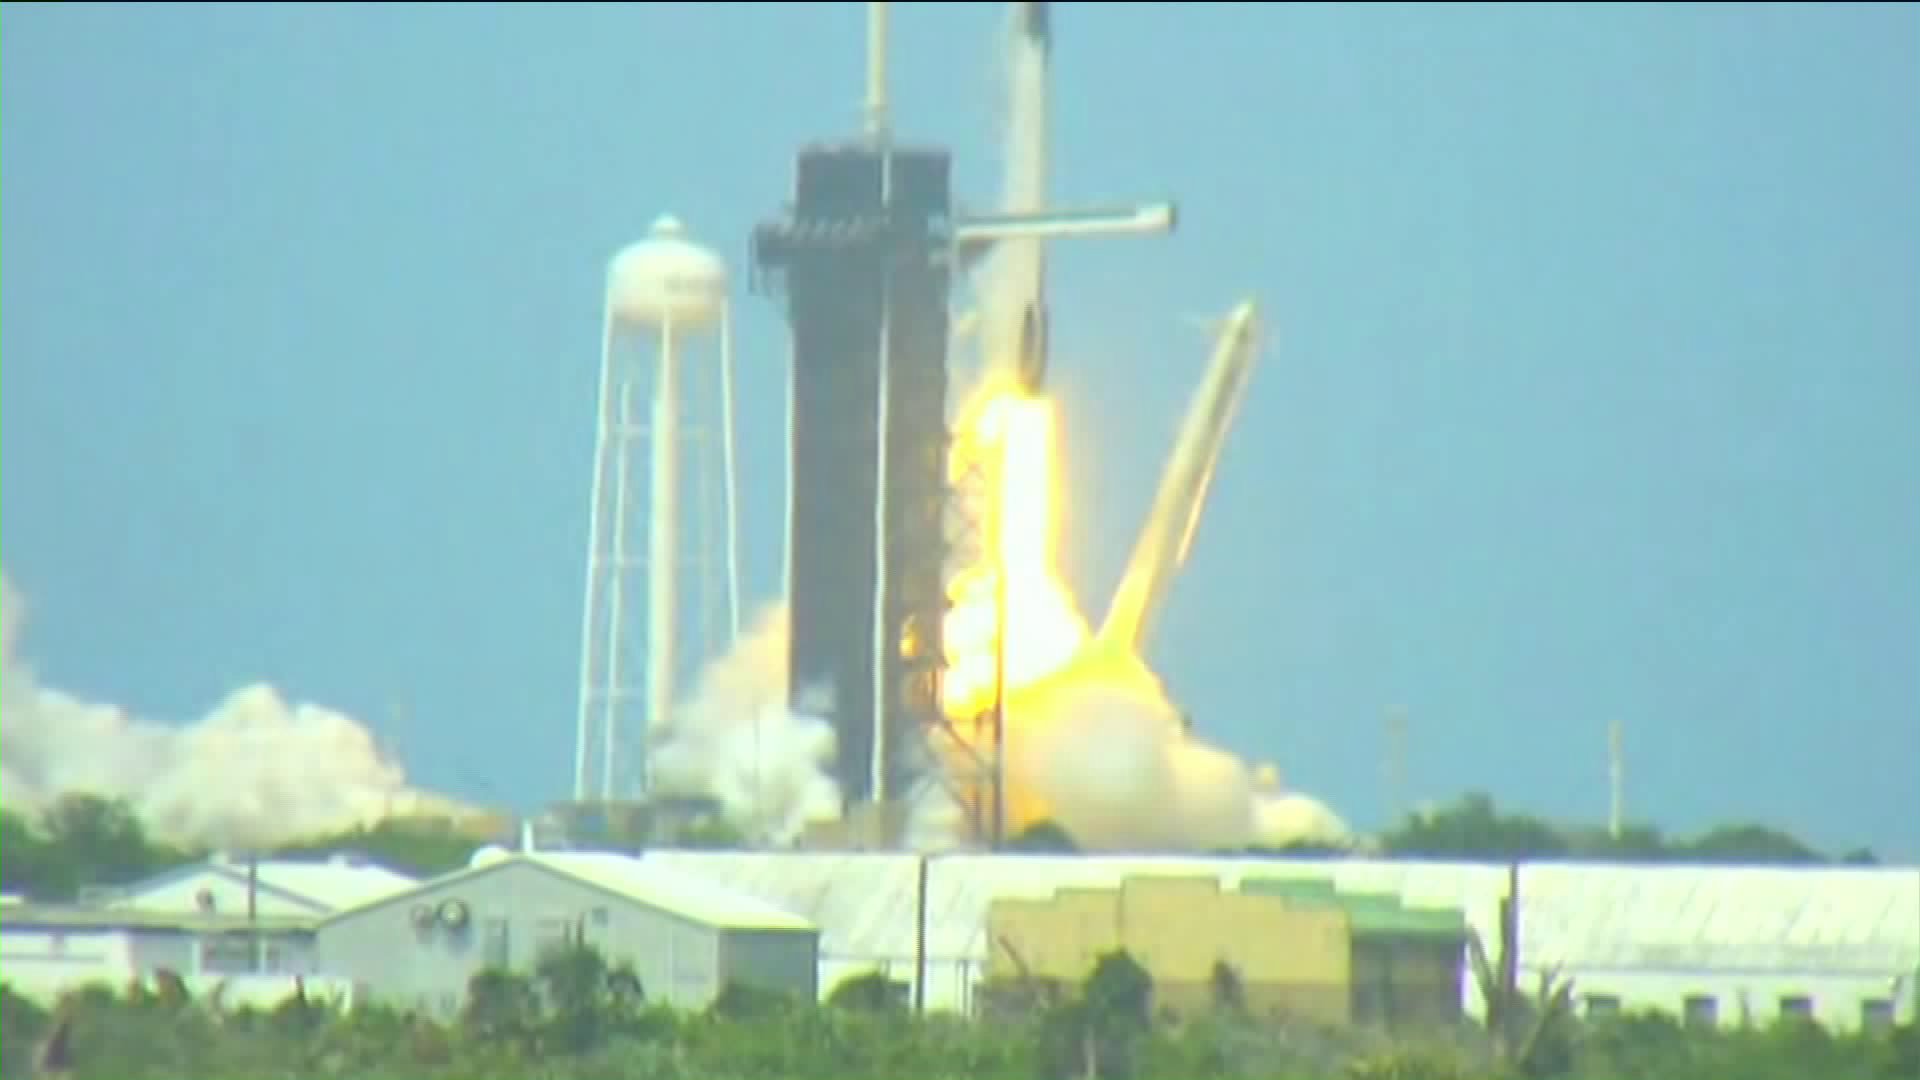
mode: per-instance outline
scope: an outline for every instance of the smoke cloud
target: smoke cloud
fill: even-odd
[[[1087,848],[1114,850],[1199,850],[1300,841],[1345,842],[1348,830],[1331,811],[1305,795],[1282,793],[1271,768],[1256,776],[1237,757],[1192,737],[1153,675],[1136,657],[1103,655],[1083,640],[1081,656],[1013,693],[1009,706],[1006,775],[1012,809],[1048,815]],[[837,792],[824,773],[833,752],[831,729],[816,718],[791,714],[785,705],[787,614],[777,609],[706,672],[692,698],[677,711],[667,743],[656,752],[656,777],[685,791],[717,796],[735,822],[767,842],[784,843],[808,820],[837,815]],[[1046,205],[1048,164],[1048,45],[1022,24],[1016,10],[1000,53],[1006,97],[1002,136],[1003,209],[1028,212]],[[1043,299],[1044,257],[1039,240],[1017,239],[999,243],[977,284],[981,371],[1017,360],[1023,314]],[[965,816],[939,783],[922,785],[909,811],[906,842],[919,850],[940,850],[964,840]],[[1017,655],[1009,666],[1037,658]]]
[[[273,687],[260,683],[235,690],[201,719],[184,727],[144,720],[117,706],[92,702],[41,683],[19,651],[27,612],[24,600],[4,571],[0,574],[0,806],[32,814],[64,794],[83,793],[127,800],[152,835],[176,844],[197,847],[265,847],[369,824],[391,813],[417,811],[428,800],[408,787],[402,766],[382,755],[371,732],[347,715],[319,706],[288,701]]]
[[[1299,842],[1346,843],[1347,829],[1326,807],[1303,795],[1280,793],[1270,769],[1258,778],[1237,757],[1191,736],[1148,673],[1100,671],[1073,665],[1015,694],[1009,705],[1007,784],[1016,802],[1034,802],[1089,850],[1186,851]],[[777,606],[764,613],[730,652],[709,666],[654,749],[654,778],[662,792],[707,795],[719,801],[729,821],[761,843],[787,847],[808,823],[837,818],[840,794],[827,772],[834,752],[833,730],[822,718],[791,712],[786,703],[787,613]],[[965,816],[939,783],[923,784],[909,811],[904,842],[918,851],[945,850],[965,843]]]
[[[791,845],[808,823],[840,816],[839,789],[829,774],[836,742],[832,727],[822,718],[790,711],[787,698],[788,619],[784,606],[765,611],[726,654],[705,668],[689,697],[677,705],[669,727],[659,735],[652,756],[652,779],[663,793],[707,795],[719,801],[729,820],[759,843],[781,846]]]
[[[1180,850],[1241,847],[1251,842],[1254,824],[1250,780],[1246,768],[1234,757],[1185,737],[1178,714],[1168,703],[1120,682],[1073,679],[1039,689],[1013,703],[1019,719],[1009,749],[1009,780],[1043,799],[1054,817],[1085,849]]]

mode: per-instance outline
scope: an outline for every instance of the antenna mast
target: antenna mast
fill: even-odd
[[[1608,733],[1608,764],[1610,795],[1608,826],[1609,836],[1616,841],[1620,838],[1623,825],[1623,803],[1624,795],[1623,772],[1623,743],[1622,724],[1617,720],[1610,722]]]
[[[867,4],[868,26],[865,113],[866,134],[876,141],[885,139],[889,130],[888,64],[889,4],[879,0]]]
[[[1390,821],[1396,824],[1403,819],[1408,811],[1406,796],[1406,769],[1407,713],[1405,706],[1393,705],[1386,710],[1385,723],[1386,751],[1383,769]]]

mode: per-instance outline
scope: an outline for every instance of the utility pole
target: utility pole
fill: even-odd
[[[1404,705],[1391,705],[1385,712],[1385,752],[1383,766],[1383,776],[1387,805],[1390,821],[1397,824],[1407,814],[1406,775],[1407,712]]]
[[[991,850],[998,851],[1004,848],[1006,823],[1005,805],[1006,681],[1005,675],[1009,593],[1004,544],[1004,523],[997,521],[993,543],[995,573],[994,696],[993,715]],[[1003,452],[1000,463],[1002,474],[1008,466]]]
[[[1609,724],[1608,739],[1608,767],[1610,792],[1608,826],[1609,837],[1616,841],[1620,839],[1623,826],[1624,781],[1623,776],[1623,735],[1621,721],[1615,720]]]

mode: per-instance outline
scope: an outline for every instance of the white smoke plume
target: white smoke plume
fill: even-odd
[[[652,753],[652,778],[662,793],[703,794],[719,800],[728,819],[759,844],[789,846],[810,822],[838,818],[841,795],[827,770],[834,755],[834,731],[824,719],[790,711],[787,698],[788,619],[784,607],[775,607],[761,615],[726,655],[709,664],[689,697],[677,705],[670,725],[661,735]]]
[[[273,687],[258,683],[234,691],[197,722],[180,727],[141,719],[116,706],[91,702],[41,683],[19,652],[26,613],[23,597],[0,570],[0,806],[32,814],[66,793],[85,793],[127,800],[152,836],[190,847],[267,847],[369,824],[392,812],[416,809],[422,797],[408,789],[403,768],[381,754],[370,731],[344,714],[315,705],[289,702]]]
[[[1072,664],[1017,694],[1018,718],[1009,728],[1006,780],[1010,791],[1040,800],[1051,817],[1088,849],[1202,850],[1299,841],[1345,842],[1348,830],[1330,810],[1305,795],[1281,793],[1272,769],[1253,774],[1238,758],[1192,737],[1157,686]],[[769,842],[784,842],[806,821],[837,813],[837,792],[822,770],[831,762],[832,735],[826,724],[785,708],[787,616],[777,609],[706,673],[692,699],[677,711],[669,743],[656,752],[656,776],[664,780],[671,760],[673,782],[683,790],[719,797],[732,819]],[[1037,210],[1047,203],[1049,55],[1039,40],[1022,32],[1017,5],[1009,5],[1012,18],[1001,46],[1003,210]],[[1043,298],[1044,257],[1040,240],[1002,240],[976,283],[981,371],[1015,359],[1023,313]],[[918,850],[946,849],[962,836],[964,816],[941,784],[922,784],[909,809],[906,842]]]
[[[1017,696],[1017,719],[1008,732],[1008,789],[1038,797],[1053,819],[1084,847],[1093,850],[1194,851],[1311,841],[1345,843],[1346,827],[1322,805],[1301,794],[1280,794],[1270,770],[1257,777],[1237,758],[1184,732],[1179,714],[1164,698],[1125,681],[1073,677],[1070,671]],[[786,847],[807,824],[839,816],[839,792],[827,772],[833,756],[833,732],[823,720],[787,710],[785,667],[789,625],[783,607],[766,612],[728,654],[709,666],[654,751],[654,777],[662,792],[708,795],[720,801],[728,819],[759,843]],[[964,839],[964,818],[942,784],[923,784],[910,808],[904,841],[913,849],[927,851],[954,848]]]
[[[1176,712],[1165,702],[1153,699],[1134,688],[1103,681],[1075,681],[1039,689],[1018,702],[1019,717],[1009,746],[1008,783],[1041,796],[1053,817],[1081,846],[1089,849],[1184,850],[1246,846],[1254,827],[1250,780],[1238,759],[1185,738]]]

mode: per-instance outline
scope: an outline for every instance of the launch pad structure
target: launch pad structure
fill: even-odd
[[[797,155],[792,215],[754,230],[751,256],[760,281],[782,292],[792,335],[788,560],[790,640],[788,690],[794,711],[829,717],[837,736],[834,778],[846,803],[885,802],[908,783],[910,731],[940,722],[945,599],[948,346],[951,155],[944,149],[897,146],[883,135],[851,142],[812,144]]]
[[[1170,203],[1089,210],[1021,209],[973,218],[955,216],[950,150],[895,142],[889,126],[886,89],[887,3],[868,4],[867,130],[858,138],[807,144],[795,156],[793,200],[784,218],[759,225],[750,237],[755,287],[782,300],[792,339],[786,574],[790,625],[788,695],[793,711],[827,718],[837,735],[832,775],[841,792],[843,817],[891,821],[933,764],[932,741],[952,734],[941,704],[950,519],[948,402],[951,294],[955,275],[1000,240],[1171,231],[1175,215]],[[943,771],[961,803],[980,812],[979,831],[996,844],[1002,839],[1004,714],[996,705],[991,752],[972,769]],[[1025,14],[1043,33],[1050,24],[1043,3]],[[1045,326],[1037,295],[1025,315],[1028,325]],[[876,846],[897,846],[901,837],[885,825]]]

